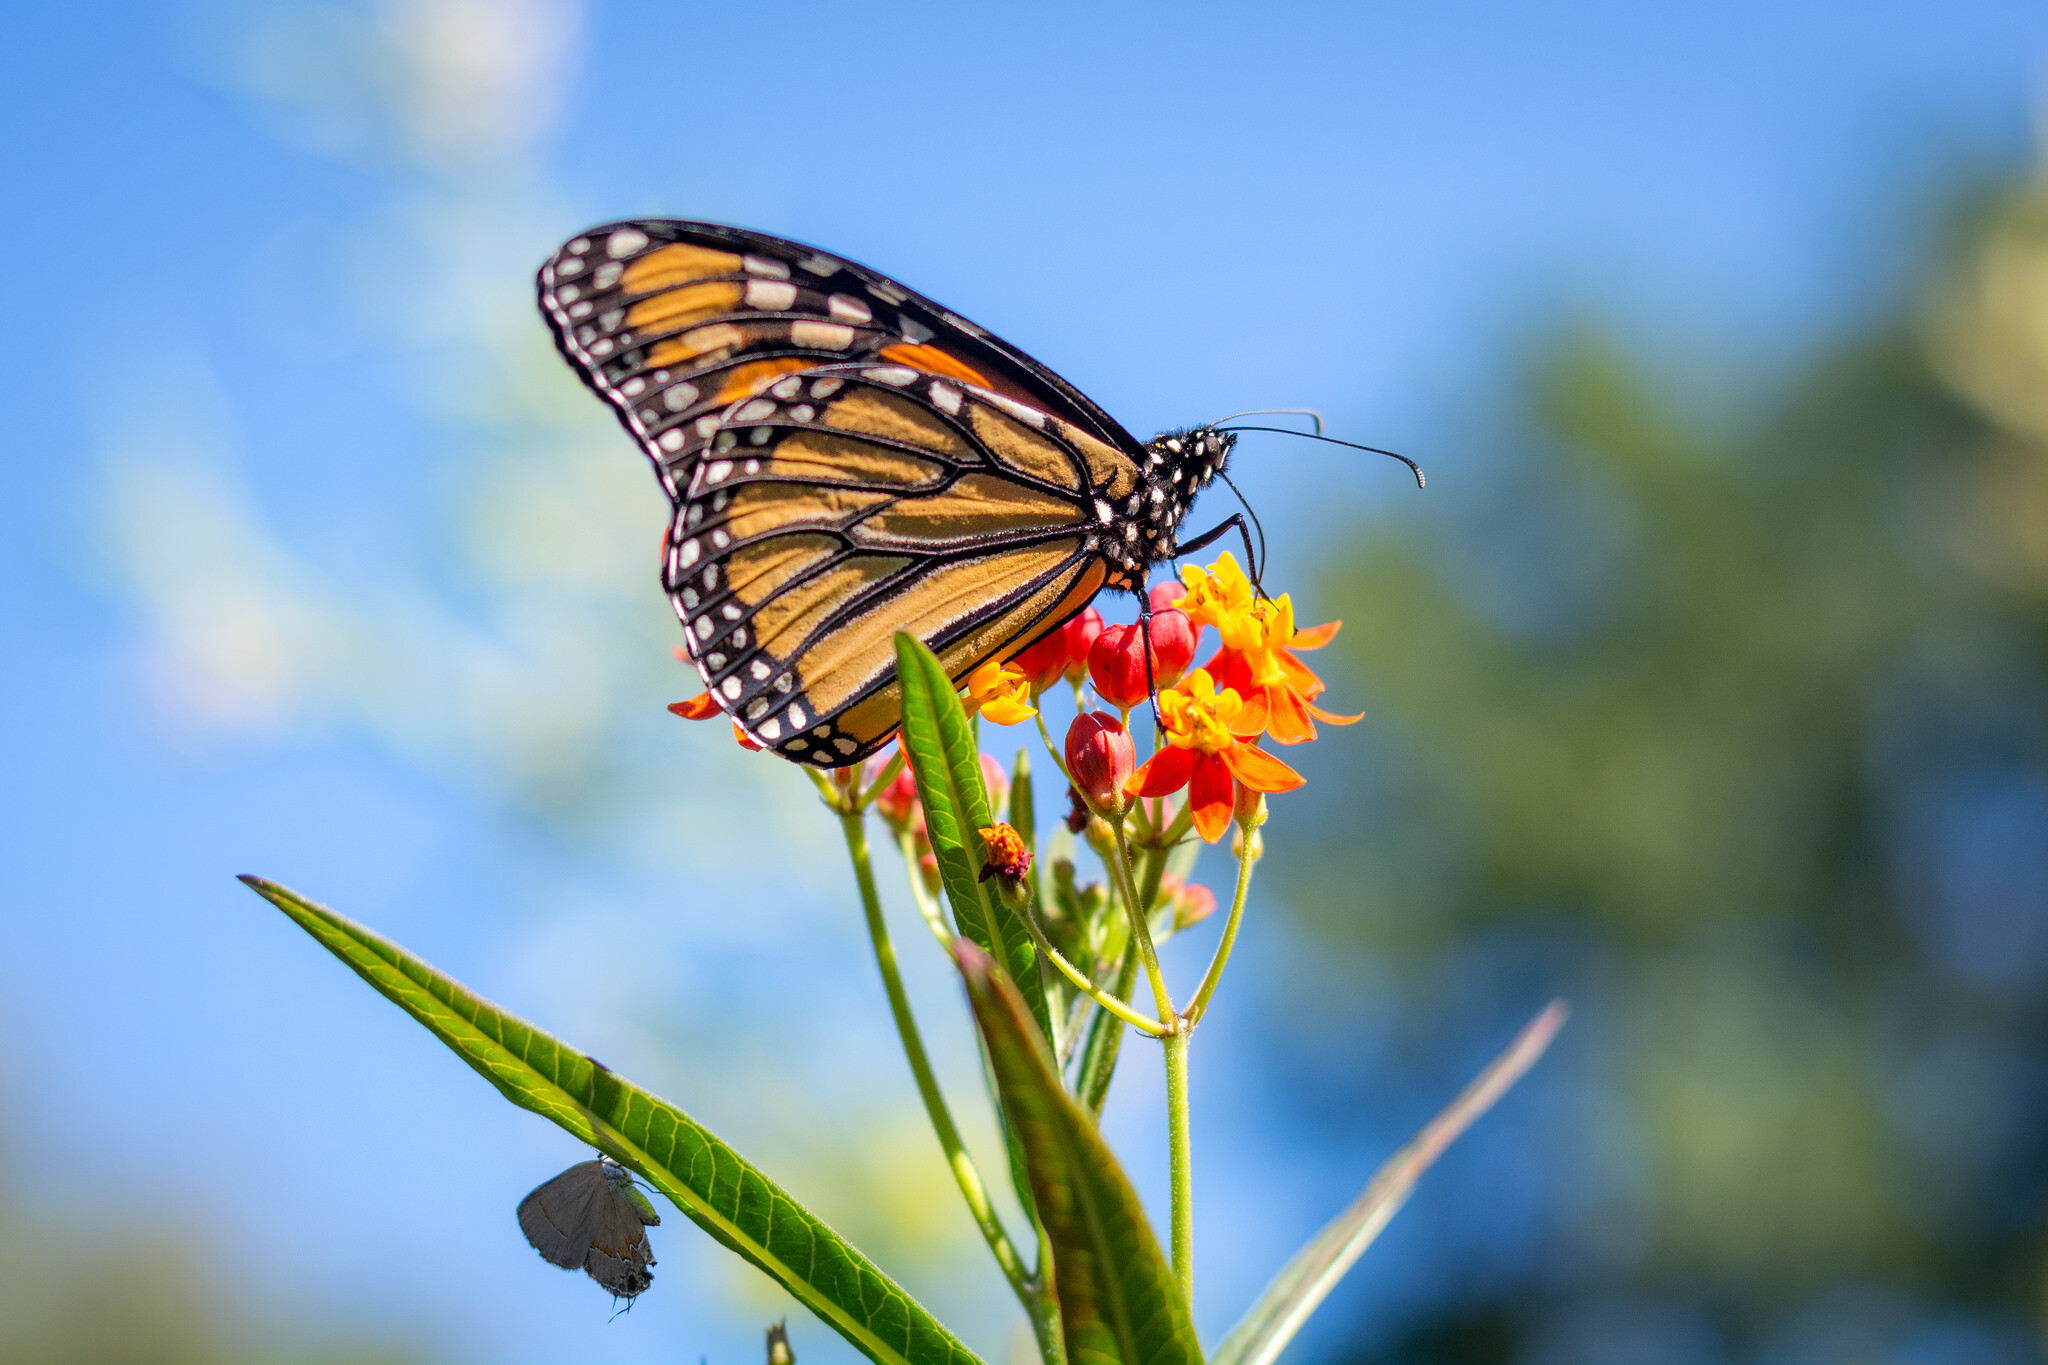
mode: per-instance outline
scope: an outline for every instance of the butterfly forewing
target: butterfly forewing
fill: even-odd
[[[1132,437],[1065,381],[978,327],[872,270],[793,242],[722,225],[670,220],[639,220],[594,229],[565,244],[539,271],[539,298],[560,350],[589,385],[605,398],[657,467],[672,497],[680,492],[724,411],[793,372],[848,361],[886,360],[987,388],[1058,415],[1114,446],[1136,452]]]

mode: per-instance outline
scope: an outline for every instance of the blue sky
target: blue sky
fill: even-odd
[[[806,1197],[900,1208],[863,1226],[909,1257],[903,1276],[992,1353],[1006,1346],[999,1298],[946,1269],[967,1242],[956,1209],[899,1195],[935,1179],[837,867],[797,786],[660,711],[686,689],[661,657],[667,612],[652,584],[659,499],[608,418],[554,367],[528,301],[532,265],[585,223],[644,213],[725,219],[812,241],[888,270],[1052,363],[1140,434],[1247,406],[1314,404],[1345,434],[1423,455],[1438,488],[1484,470],[1448,437],[1492,397],[1529,326],[1565,306],[1700,335],[1712,360],[1748,375],[1883,296],[1937,175],[2022,163],[2048,63],[2048,11],[2036,4],[1210,6],[867,11],[397,0],[386,6],[40,6],[17,17],[4,53],[6,242],[18,322],[0,340],[0,606],[8,636],[0,981],[0,1177],[32,1208],[91,1189],[97,1218],[170,1223],[210,1248],[220,1280],[275,1312],[416,1336],[446,1360],[752,1358],[760,1319],[781,1310],[677,1217],[657,1248],[669,1273],[630,1318],[606,1327],[597,1291],[539,1267],[511,1229],[515,1199],[577,1152],[491,1093],[229,880],[259,870],[362,917],[678,1100],[750,1151],[800,1164]],[[1213,1204],[1201,1327],[1219,1334],[1280,1254],[1365,1173],[1260,1167],[1289,1146],[1230,1105],[1259,1066],[1223,1010],[1197,1090]],[[1246,451],[1247,490],[1282,537],[1358,500],[1426,518],[1389,470],[1278,444]],[[1143,1186],[1157,1192],[1156,1083],[1138,1066],[1111,1119]],[[837,1195],[823,1117],[840,1103],[895,1154],[859,1165],[860,1191]],[[934,1019],[953,1005],[943,974],[925,963],[916,987]],[[815,1327],[798,1335],[806,1361],[848,1354]],[[1399,1293],[1399,1269],[1368,1262],[1366,1292]],[[1283,574],[1313,558],[1300,534],[1281,549]]]

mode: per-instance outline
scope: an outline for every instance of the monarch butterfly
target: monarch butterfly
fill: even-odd
[[[892,635],[905,629],[931,647],[956,682],[987,661],[1008,659],[1079,612],[1104,588],[1143,594],[1151,567],[1244,525],[1239,517],[1183,544],[1177,533],[1196,493],[1223,472],[1237,436],[1209,425],[1139,441],[1060,376],[986,331],[879,273],[826,252],[758,232],[703,222],[638,219],[593,229],[565,243],[538,271],[538,298],[559,350],[650,456],[674,510],[664,549],[663,583],[684,625],[687,650],[711,695],[751,737],[792,760],[828,768],[860,762],[888,741],[902,718]]]

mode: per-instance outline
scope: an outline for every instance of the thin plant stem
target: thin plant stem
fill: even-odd
[[[854,801],[854,809],[864,811],[896,778],[905,764],[904,752],[900,746],[875,779]]]
[[[1125,1030],[1121,1022],[1103,1012],[1093,1021],[1077,1078],[1076,1093],[1092,1114],[1099,1118],[1117,1063]],[[1126,944],[1113,993],[1119,999],[1128,1000],[1136,982],[1138,964],[1135,944]]]
[[[904,989],[873,876],[863,817],[856,812],[841,812],[842,828],[855,872],[873,948],[897,1031],[931,1124],[964,1199],[994,1257],[1037,1329],[1043,1317],[1035,1300],[1040,1296],[988,1197],[987,1191],[954,1123],[930,1065]]]
[[[1055,745],[1041,710],[1035,710],[1034,717],[1038,730],[1049,755],[1069,786],[1073,785],[1070,773],[1059,750]]]
[[[898,846],[904,860],[912,898],[927,926],[941,946],[950,950],[956,936],[946,923],[938,903],[925,887],[914,836],[906,828],[898,837]]]
[[[1220,940],[1202,980],[1183,1016],[1190,1030],[1199,1022],[1229,960],[1239,928],[1254,864],[1252,831],[1245,831],[1242,838],[1237,881],[1233,901]]]
[[[1163,1039],[1170,1161],[1170,1229],[1171,1261],[1185,1301],[1192,1306],[1192,1193],[1191,1140],[1188,1097],[1188,1051],[1191,1035],[1183,1030]]]
[[[1122,819],[1111,821],[1116,844],[1117,871],[1122,883],[1133,941],[1153,992],[1161,1023],[1174,1018],[1175,1013],[1170,994],[1158,962],[1149,927],[1145,903],[1138,898],[1130,867],[1130,848]]]
[[[1174,1026],[1145,1018],[1122,1001],[1104,991],[1086,974],[1064,957],[1050,941],[1026,899],[1019,911],[1037,947],[1073,985],[1103,1009],[1150,1036],[1163,1038]]]

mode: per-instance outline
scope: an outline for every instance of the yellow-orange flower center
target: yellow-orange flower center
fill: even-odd
[[[1212,754],[1227,750],[1237,742],[1231,726],[1243,710],[1244,702],[1234,689],[1217,690],[1212,677],[1206,670],[1198,668],[1189,673],[1175,686],[1160,692],[1159,704],[1169,742],[1176,747]]]

